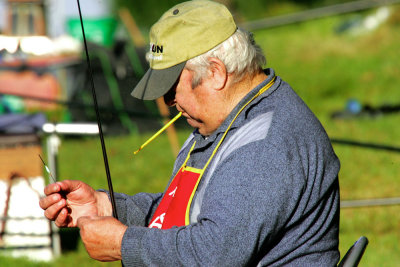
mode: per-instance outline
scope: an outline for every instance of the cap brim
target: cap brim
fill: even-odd
[[[168,68],[158,70],[149,68],[148,70],[130,94],[136,98],[144,100],[153,100],[158,98],[166,94],[172,87],[175,83],[179,77],[186,63],[184,62]]]

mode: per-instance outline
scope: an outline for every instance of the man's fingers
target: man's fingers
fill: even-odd
[[[72,192],[76,190],[80,187],[82,183],[78,181],[72,180],[64,180],[61,182],[56,183],[60,186],[60,187],[62,191],[67,192]]]
[[[66,201],[63,199],[61,199],[61,200],[57,202],[45,209],[44,215],[49,219],[51,220],[55,220],[57,217],[62,208],[66,207]]]
[[[47,196],[52,194],[55,193],[59,192],[61,189],[60,184],[58,183],[54,183],[49,185],[48,185],[44,188],[44,192]]]
[[[42,209],[46,209],[58,202],[62,199],[61,195],[59,194],[53,193],[53,194],[42,198],[39,200],[39,204]]]
[[[85,216],[94,214],[97,215],[96,198],[94,189],[82,182],[73,180],[63,180],[50,185],[46,186],[45,191],[46,196],[40,199],[39,204],[41,208],[45,210],[44,214],[49,220],[54,220],[57,226],[62,227],[76,227],[77,223],[77,219],[81,216]]]
[[[81,184],[79,181],[69,180],[62,180],[64,181],[59,181],[55,183],[49,185],[45,187],[44,192],[46,196],[50,195],[54,193],[57,193],[62,191],[67,193],[70,192],[71,192],[79,188]]]
[[[68,214],[68,212],[67,208],[62,208],[57,217],[55,221],[56,226],[60,227],[64,227],[68,226],[70,227],[74,227],[74,225],[69,225],[70,221]]]

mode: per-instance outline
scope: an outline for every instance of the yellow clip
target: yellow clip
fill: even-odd
[[[179,112],[177,115],[166,124],[156,133],[151,137],[144,143],[139,147],[139,149],[134,152],[135,155],[147,145],[157,137],[164,131],[172,124],[178,119],[179,119],[182,114],[182,112]]]

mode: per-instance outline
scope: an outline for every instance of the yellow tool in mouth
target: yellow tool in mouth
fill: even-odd
[[[151,137],[144,143],[139,147],[139,149],[134,152],[135,155],[147,145],[157,137],[171,125],[178,119],[179,119],[182,114],[182,112],[179,112],[177,115],[166,124],[156,133]]]

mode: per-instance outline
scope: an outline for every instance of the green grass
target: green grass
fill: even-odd
[[[399,104],[400,96],[399,86],[400,30],[399,15],[394,15],[388,22],[371,32],[359,36],[335,33],[335,29],[346,19],[350,19],[355,15],[350,14],[255,32],[255,38],[266,52],[269,66],[274,68],[278,74],[292,86],[311,108],[324,125],[330,137],[339,138],[390,145],[400,147],[399,113],[371,118],[366,117],[342,120],[331,120],[332,112],[343,109],[348,98],[357,98],[360,102],[377,106],[384,104]],[[134,157],[132,152],[151,135],[137,136],[106,137],[110,167],[115,191],[133,194],[141,191],[154,192],[163,190],[171,172],[174,160],[166,135],[160,137]],[[396,153],[334,144],[334,148],[341,161],[340,182],[342,200],[393,197],[400,196],[400,154]],[[360,266],[398,266],[400,262],[400,206],[342,209],[340,227],[340,248],[342,255],[359,236],[364,235],[368,237],[370,242]],[[81,179],[98,189],[107,187],[99,140],[94,138],[64,139],[60,148],[59,163],[61,179]],[[80,241],[76,250],[66,252],[50,265],[55,266],[120,266],[120,263],[100,263],[92,260],[88,257]],[[40,266],[18,259],[0,258],[0,265],[6,262],[11,266]],[[180,130],[178,134],[181,145],[190,130]],[[400,6],[395,6],[391,14],[400,13]]]

